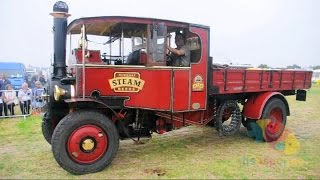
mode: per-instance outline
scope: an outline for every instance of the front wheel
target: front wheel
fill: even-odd
[[[117,153],[119,145],[119,136],[116,128],[113,122],[103,114],[93,111],[77,111],[68,115],[61,120],[55,129],[51,140],[53,154],[56,160],[61,167],[73,174],[83,174],[97,172],[103,170],[108,165],[109,165]]]

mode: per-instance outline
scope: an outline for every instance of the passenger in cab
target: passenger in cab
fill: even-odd
[[[169,46],[167,46],[167,48],[170,52],[169,56],[171,60],[170,59],[169,65],[173,66],[182,67],[189,67],[190,63],[190,52],[185,44],[185,41],[182,33],[176,32],[175,39],[175,43],[177,47],[178,48],[173,48]]]

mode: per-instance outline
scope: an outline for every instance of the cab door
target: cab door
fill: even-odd
[[[173,88],[171,89],[172,93],[171,99],[172,105],[172,111],[174,112],[189,111],[190,95],[190,82],[191,68],[189,67],[172,67],[172,86]]]
[[[208,74],[207,69],[209,65],[208,64],[209,50],[208,46],[209,40],[209,28],[199,27],[190,27],[191,37],[187,40],[187,44],[190,49],[191,63],[190,86],[190,97],[189,110],[205,110],[207,106],[207,90]]]
[[[187,37],[186,44],[190,51],[190,67],[172,67],[172,107],[172,111],[175,112],[192,111],[201,110],[205,110],[207,106],[207,84],[208,50],[208,35],[209,29],[202,28],[198,27],[191,27]]]

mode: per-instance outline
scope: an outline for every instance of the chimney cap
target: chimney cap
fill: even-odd
[[[68,13],[68,6],[65,2],[61,1],[57,1],[54,5],[53,8],[53,12],[57,12]]]

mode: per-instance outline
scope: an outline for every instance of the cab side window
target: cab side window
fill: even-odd
[[[199,36],[193,33],[190,33],[188,36],[186,45],[187,45],[190,51],[190,62],[193,63],[198,63],[200,61],[201,57],[201,44]]]
[[[200,38],[198,35],[188,31],[185,28],[185,31],[187,31],[186,36],[187,36],[185,40],[188,51],[189,49],[190,57],[190,63],[197,63],[200,61],[201,57],[201,43]],[[175,36],[175,32],[172,32],[168,34],[168,42],[170,47],[176,48],[175,41],[174,42]]]

